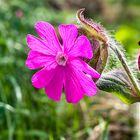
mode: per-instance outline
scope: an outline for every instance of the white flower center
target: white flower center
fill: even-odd
[[[56,62],[60,65],[65,66],[67,62],[68,58],[69,57],[65,56],[67,55],[62,52],[58,52],[56,56]]]

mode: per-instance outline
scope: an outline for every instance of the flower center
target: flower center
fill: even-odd
[[[62,52],[58,52],[56,56],[56,62],[60,65],[65,66],[67,62],[68,58],[69,57],[65,56],[67,55]]]

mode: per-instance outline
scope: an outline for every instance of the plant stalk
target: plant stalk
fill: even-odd
[[[121,63],[129,78],[136,92],[137,96],[139,96],[140,98],[140,91],[138,83],[135,77],[130,69],[124,56],[123,55],[123,54],[118,47],[114,45],[110,45],[110,48],[114,51]]]

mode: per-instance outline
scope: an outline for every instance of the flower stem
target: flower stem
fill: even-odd
[[[130,67],[129,67],[125,58],[123,54],[120,50],[116,45],[110,45],[110,48],[114,51],[121,63],[129,78],[136,92],[137,96],[139,96],[140,98],[140,91],[139,86],[135,77],[130,69]]]

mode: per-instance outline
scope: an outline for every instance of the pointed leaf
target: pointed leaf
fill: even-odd
[[[136,102],[140,102],[140,98],[135,94],[135,91],[131,85],[131,84],[127,76],[124,72],[124,71],[120,69],[121,70],[117,70],[103,74],[101,78],[96,82],[97,86],[100,90],[114,94],[116,96],[125,103],[127,104],[131,104]]]

